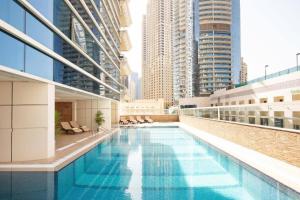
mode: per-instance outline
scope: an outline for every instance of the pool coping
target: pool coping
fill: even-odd
[[[145,125],[131,126],[126,128],[141,128],[162,127],[172,127],[176,126],[185,130],[190,134],[220,150],[227,154],[275,180],[287,187],[299,193],[300,193],[300,168],[258,152],[229,141],[188,125],[181,122],[170,122],[166,123],[157,123]],[[119,128],[118,128],[99,138],[91,142],[71,153],[51,163],[43,164],[0,164],[0,171],[16,171],[47,172],[54,172],[60,170],[102,142],[107,139],[120,130]],[[127,127],[120,127],[123,128]]]
[[[198,138],[229,155],[246,164],[258,171],[268,176],[276,181],[293,190],[300,193],[300,168],[277,159],[271,157],[240,145],[229,141],[206,132],[180,122],[176,124],[181,128],[185,130],[192,135]]]
[[[102,136],[77,149],[74,151],[50,163],[16,163],[0,164],[0,172],[10,172],[8,171],[15,172],[55,172],[60,170],[78,158],[83,155],[102,142],[107,139],[120,130],[121,129],[117,128]]]

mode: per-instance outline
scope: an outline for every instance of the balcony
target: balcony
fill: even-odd
[[[131,70],[129,65],[128,62],[127,58],[122,55],[120,57],[121,62],[120,67],[120,72],[121,76],[129,76],[131,74]]]
[[[128,1],[130,0],[120,0],[120,23],[121,27],[126,27],[130,26],[130,25],[132,22],[130,12],[128,5]]]
[[[121,41],[120,48],[121,51],[129,51],[131,48],[131,43],[128,32],[126,31],[128,30],[121,30],[120,33],[120,37]]]

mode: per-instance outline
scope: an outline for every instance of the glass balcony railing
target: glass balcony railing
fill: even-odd
[[[199,118],[203,118],[222,121],[233,122],[263,126],[288,129],[300,130],[300,111],[293,111],[292,114],[290,112],[286,112],[290,109],[295,110],[297,109],[293,109],[293,105],[296,108],[300,104],[273,103],[275,104],[268,104],[260,105],[262,104],[250,105],[226,106],[217,107],[197,108],[189,108],[180,110],[180,115],[189,116]]]
[[[285,70],[270,74],[265,77],[265,76],[254,79],[250,81],[245,82],[245,83],[237,84],[236,83],[235,88],[241,87],[247,85],[259,82],[270,79],[278,77],[284,75],[290,74],[295,72],[300,71],[300,67],[296,66],[297,67],[293,67]]]

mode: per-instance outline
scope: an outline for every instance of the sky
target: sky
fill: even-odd
[[[264,66],[269,65],[267,73],[272,73],[292,67],[296,66],[296,53],[300,52],[300,0],[241,0],[241,46],[242,56],[248,65],[248,79],[250,80],[264,75]],[[129,29],[130,39],[131,37],[132,48],[130,52],[126,53],[132,70],[141,74],[142,46],[142,17],[146,12],[146,8],[147,0],[130,0],[129,2],[132,20],[132,24]]]

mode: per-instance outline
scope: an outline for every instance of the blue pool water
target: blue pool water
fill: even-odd
[[[208,200],[233,200],[237,199],[244,200],[289,200],[300,199],[298,194],[270,178],[230,157],[201,141],[194,138],[183,130],[175,127],[166,128],[148,128],[124,129],[73,162],[57,173],[0,173],[0,199],[68,199],[73,200],[77,199],[124,200],[134,199],[139,200],[187,200],[191,199]]]

